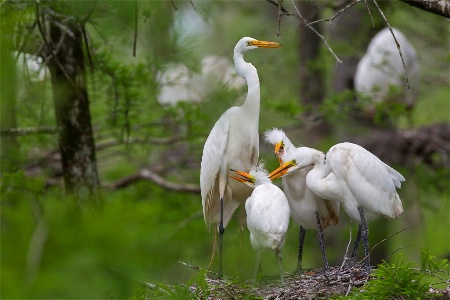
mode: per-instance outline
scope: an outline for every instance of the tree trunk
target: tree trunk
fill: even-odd
[[[49,26],[48,56],[48,65],[50,70],[56,118],[59,131],[58,140],[63,169],[66,194],[75,196],[78,202],[90,199],[98,200],[97,193],[99,183],[96,162],[95,147],[92,129],[87,90],[85,64],[83,54],[83,36],[79,25],[69,18],[64,19],[47,14]],[[61,24],[66,25],[65,29]]]

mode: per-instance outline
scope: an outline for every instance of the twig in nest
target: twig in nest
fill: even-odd
[[[350,227],[349,242],[348,242],[344,256],[344,259],[341,266],[340,265],[340,270],[342,270],[343,269],[345,264],[348,259],[348,251],[351,244],[352,238],[352,226],[353,220],[350,220]]]

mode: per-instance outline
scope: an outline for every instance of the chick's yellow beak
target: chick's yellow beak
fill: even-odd
[[[249,45],[254,46],[261,48],[280,48],[281,46],[282,45],[276,42],[264,41],[257,40],[253,40],[248,42]]]
[[[269,174],[269,178],[273,181],[275,179],[283,176],[286,175],[290,168],[295,166],[297,165],[294,159],[291,161],[287,162],[276,169]]]
[[[283,156],[284,150],[284,143],[281,141],[275,145],[275,149],[274,150],[275,154],[277,157],[279,161],[280,167],[283,163],[281,157],[282,154]]]
[[[231,169],[229,170],[235,173],[240,176],[229,175],[229,177],[230,177],[251,187],[253,187],[255,182],[255,178],[249,174],[244,172]]]

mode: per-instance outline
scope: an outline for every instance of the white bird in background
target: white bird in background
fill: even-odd
[[[282,159],[285,163],[269,175],[272,179],[295,172],[296,170],[313,166],[312,170],[306,175],[306,185],[314,194],[324,199],[339,201],[351,219],[359,222],[359,228],[352,254],[352,260],[355,258],[361,236],[364,242],[366,270],[370,274],[370,263],[368,239],[368,228],[367,223],[381,215],[391,219],[397,218],[403,211],[402,203],[395,189],[401,187],[401,183],[405,180],[403,176],[370,152],[358,145],[350,143],[341,143],[331,147],[326,156],[321,152],[311,148],[301,147],[295,152],[283,154]]]
[[[400,31],[394,28],[392,29],[396,38],[400,45],[411,88],[407,89],[403,64],[395,41],[389,28],[385,28],[375,35],[369,44],[366,54],[361,59],[358,64],[354,78],[354,86],[358,95],[361,100],[368,100],[368,104],[365,108],[367,112],[373,112],[375,108],[376,104],[390,101],[404,104],[406,108],[411,109],[414,105],[416,99],[418,95],[419,81],[419,62],[414,48]]]
[[[273,42],[261,41],[248,37],[243,37],[236,45],[234,51],[234,61],[237,74],[246,80],[248,87],[247,97],[242,106],[229,108],[214,125],[205,143],[201,162],[200,181],[204,219],[209,230],[211,223],[218,224],[218,229],[220,236],[220,249],[219,276],[222,276],[222,249],[224,229],[238,206],[248,198],[250,191],[240,183],[228,179],[228,172],[229,168],[247,171],[250,166],[256,164],[259,153],[259,137],[258,132],[260,104],[260,85],[257,70],[252,64],[244,61],[243,56],[244,51],[260,48],[279,48],[280,44]]]
[[[200,73],[195,73],[191,71],[184,64],[176,63],[171,63],[167,65],[165,71],[156,76],[161,87],[157,99],[161,105],[175,105],[182,101],[194,103],[198,103],[204,101],[211,93],[224,87],[237,90],[243,88],[246,84],[245,80],[237,75],[235,70],[227,58],[219,56],[208,56],[203,59],[201,63]]]
[[[323,199],[315,195],[306,185],[306,176],[313,166],[309,166],[299,170],[293,174],[283,178],[282,182],[283,190],[288,200],[292,217],[296,223],[300,225],[298,261],[297,264],[297,271],[302,271],[302,261],[303,245],[306,229],[312,229],[317,230],[317,236],[321,250],[325,269],[329,269],[323,238],[323,230],[331,225],[336,225],[339,220],[339,211],[340,207],[339,202]],[[282,130],[274,128],[265,132],[265,140],[275,146],[275,152],[279,159],[281,165],[283,164],[282,155],[294,155],[299,150],[295,147]]]
[[[14,57],[17,61],[16,63],[18,71],[24,76],[30,80],[30,82],[35,83],[42,82],[47,79],[51,75],[49,70],[44,63],[43,58],[32,54],[14,51],[13,53]]]
[[[264,248],[269,248],[275,251],[280,270],[281,282],[283,285],[284,281],[282,262],[282,255],[281,251],[285,241],[285,236],[289,225],[290,211],[288,201],[282,190],[272,183],[266,170],[264,170],[262,164],[251,168],[249,173],[238,171],[230,170],[241,176],[240,177],[229,175],[233,178],[241,182],[254,188],[252,193],[245,203],[246,217],[247,226],[250,232],[250,237],[251,243],[256,252],[256,262],[255,279],[261,269],[261,250]]]

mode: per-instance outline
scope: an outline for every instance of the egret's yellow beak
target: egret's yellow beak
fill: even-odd
[[[253,46],[255,46],[261,48],[280,48],[281,46],[282,45],[276,42],[263,41],[257,40],[253,40],[248,42],[248,45]]]
[[[269,177],[272,181],[277,178],[284,176],[288,172],[291,167],[297,166],[297,164],[295,160],[290,160],[292,161],[287,162],[276,169],[269,174]]]
[[[231,169],[229,170],[241,176],[241,177],[230,175],[228,176],[234,179],[247,185],[247,186],[254,187],[256,179],[252,176],[249,174],[244,172]]]

